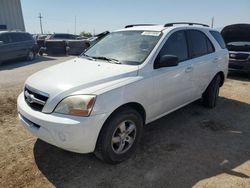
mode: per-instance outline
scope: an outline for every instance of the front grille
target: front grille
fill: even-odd
[[[230,53],[230,59],[241,61],[245,61],[248,60],[250,55],[245,53]]]
[[[42,111],[43,108],[45,104],[48,99],[48,94],[43,93],[31,88],[26,86],[24,90],[24,97],[27,104],[33,109],[38,111]]]

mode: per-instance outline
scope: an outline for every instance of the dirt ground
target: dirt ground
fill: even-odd
[[[0,68],[0,143],[1,147],[0,154],[0,187],[118,187],[143,187],[147,188],[154,187],[158,188],[175,187],[250,187],[250,75],[238,73],[231,73],[220,93],[220,97],[216,108],[211,110],[204,108],[199,100],[146,126],[144,130],[144,135],[136,154],[129,160],[117,165],[108,165],[95,158],[93,154],[82,155],[64,151],[48,144],[32,136],[20,124],[16,116],[16,97],[20,92],[26,78],[32,73],[51,65],[59,63],[73,57],[42,57],[32,64],[25,62],[20,64],[15,62]]]

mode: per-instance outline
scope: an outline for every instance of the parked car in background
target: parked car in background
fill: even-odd
[[[25,58],[28,60],[33,60],[35,57],[38,51],[38,47],[32,35],[26,32],[12,31],[0,31],[0,62],[8,60],[21,58]]]
[[[39,51],[39,54],[42,55],[45,53],[49,55],[80,55],[84,50],[90,46],[89,41],[84,39],[83,40],[79,40],[78,37],[80,36],[69,34],[65,34],[59,33],[61,34],[53,34],[45,39],[44,44],[45,45],[41,47]]]
[[[235,70],[246,71],[250,72],[250,24],[233,24],[235,25],[230,25],[225,27],[221,32],[221,34],[225,41],[227,49],[228,47],[229,53],[229,67],[231,70]]]
[[[142,135],[143,126],[196,100],[202,98],[205,106],[209,108],[215,108],[220,88],[222,86],[227,75],[228,67],[228,50],[220,45],[222,38],[219,32],[203,24],[187,23],[169,23],[164,25],[131,25],[111,33],[87,50],[82,56],[38,72],[27,79],[24,90],[18,97],[18,111],[20,120],[29,131],[44,141],[64,149],[80,153],[86,153],[95,152],[96,156],[109,163],[117,163],[128,159],[134,151]]]
[[[36,40],[38,46],[40,50],[41,47],[44,47],[45,43],[45,39],[49,37],[51,35],[47,34],[43,34],[41,35],[37,35]]]
[[[57,40],[61,40],[59,39],[66,40],[77,39],[77,36],[72,34],[62,33],[55,33],[51,35],[46,38],[46,40],[54,40],[52,39]]]

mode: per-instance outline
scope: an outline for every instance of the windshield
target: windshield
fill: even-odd
[[[96,57],[105,57],[109,59],[115,59],[121,63],[134,65],[138,65],[142,63],[148,56],[155,46],[159,40],[161,36],[161,32],[149,31],[122,31],[118,32],[115,32],[108,35],[85,52],[83,55],[95,58]]]

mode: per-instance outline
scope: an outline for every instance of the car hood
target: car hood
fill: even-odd
[[[229,25],[223,28],[221,32],[222,36],[224,39],[226,43],[226,44],[232,42],[237,42],[241,41],[250,42],[250,24],[235,24],[233,25]]]
[[[38,72],[33,75],[27,79],[26,84],[31,87],[42,92],[49,94],[49,101],[58,96],[57,98],[63,98],[69,95],[79,91],[83,94],[95,94],[95,92],[109,86],[109,85],[113,85],[131,77],[137,76],[138,70],[138,66],[127,65],[121,64],[113,64],[106,61],[96,61],[90,60],[83,58],[77,58],[48,68]]]

